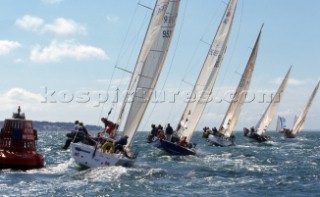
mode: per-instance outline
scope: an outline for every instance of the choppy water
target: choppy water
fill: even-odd
[[[65,141],[64,132],[39,132],[38,150],[45,155],[46,166],[41,169],[22,171],[16,171],[8,169],[0,171],[0,196],[138,196],[264,196],[320,196],[320,132],[302,132],[297,139],[286,139],[276,133],[271,133],[272,141],[264,144],[253,143],[242,137],[240,133],[236,133],[237,146],[224,148],[207,146],[200,133],[194,134],[193,141],[197,143],[198,155],[185,157],[177,156],[169,156],[143,142],[148,133],[140,132],[137,136],[133,146],[140,150],[138,157],[134,166],[130,168],[114,167],[81,170],[70,158],[70,150],[65,151],[60,148]]]

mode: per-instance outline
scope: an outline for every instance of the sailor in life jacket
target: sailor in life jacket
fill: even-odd
[[[179,144],[180,146],[184,146],[184,147],[188,146],[187,137],[186,136],[182,136],[180,139]]]
[[[113,138],[114,136],[113,130],[114,131],[116,128],[117,130],[117,124],[113,123],[114,122],[108,121],[108,119],[103,117],[102,116],[101,121],[104,123],[105,127],[103,132],[108,133],[110,138]]]

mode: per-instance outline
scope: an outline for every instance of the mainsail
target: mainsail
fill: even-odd
[[[250,85],[252,74],[253,73],[256,60],[258,52],[259,44],[260,39],[261,35],[262,26],[249,59],[247,63],[246,67],[243,73],[242,77],[236,90],[235,95],[233,100],[230,104],[227,112],[225,116],[219,129],[219,132],[225,136],[226,137],[230,137],[237,122],[240,114],[242,105],[243,105]]]
[[[128,144],[129,147],[138,128],[149,102],[163,66],[173,35],[179,8],[180,0],[158,0],[145,38],[144,43],[139,56],[133,76],[132,76],[128,91],[123,105],[127,103],[129,95],[135,86],[135,91],[133,95],[133,99],[129,110],[124,129],[124,135],[129,135]],[[123,106],[118,121],[119,124],[122,118],[122,114],[125,106]]]
[[[209,51],[205,60],[201,71],[195,84],[192,92],[192,96],[196,96],[195,102],[188,102],[177,128],[178,135],[182,135],[187,137],[187,141],[190,142],[193,133],[199,121],[207,103],[212,90],[219,72],[222,61],[227,48],[227,44],[231,29],[236,8],[237,0],[231,0],[228,5],[220,24],[214,39],[210,47]]]
[[[265,112],[261,118],[256,126],[257,134],[260,135],[264,134],[266,130],[271,122],[278,106],[280,103],[281,96],[286,86],[291,70],[292,67],[291,66],[287,73],[280,86],[272,100],[269,105]]]
[[[313,91],[311,97],[310,97],[306,106],[304,110],[299,117],[295,123],[295,124],[292,130],[292,134],[294,135],[299,132],[302,128],[304,124],[309,108],[310,108],[316,94],[319,88],[320,80],[317,85]]]

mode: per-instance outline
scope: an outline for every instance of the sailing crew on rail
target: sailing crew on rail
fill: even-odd
[[[170,123],[168,123],[168,124],[165,131],[166,136],[166,140],[170,142],[171,142],[173,133],[174,133],[173,129],[170,125]]]
[[[75,120],[74,125],[74,131],[78,131],[80,126],[79,124],[79,120]]]
[[[83,122],[79,122],[79,131],[82,131],[84,134],[84,140],[83,138],[82,143],[87,144],[92,146],[96,145],[96,142],[95,141],[91,136],[88,131],[86,127],[85,127]]]
[[[128,138],[130,138],[126,135],[122,137],[114,142],[115,149],[115,153],[120,152],[118,151],[123,152],[124,152],[124,146],[127,145],[128,141]]]
[[[186,136],[182,136],[180,139],[179,144],[181,146],[187,147],[188,146],[187,137]]]
[[[70,147],[71,142],[75,142],[75,143],[79,142],[83,142],[85,137],[85,132],[84,134],[83,130],[77,129],[79,130],[72,130],[71,133],[67,133],[67,135],[66,133],[67,139],[64,146],[63,145],[63,149],[68,149],[69,145]]]
[[[154,123],[153,125],[152,123],[151,127],[151,131],[147,138],[147,143],[151,143],[153,141],[154,137],[156,137],[158,133],[158,131]]]

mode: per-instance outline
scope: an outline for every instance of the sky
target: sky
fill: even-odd
[[[153,7],[156,0],[107,0],[103,1],[67,0],[31,0],[27,1],[9,0],[0,0],[0,71],[1,75],[0,90],[0,121],[10,117],[19,105],[28,119],[67,122],[72,122],[77,119],[87,124],[101,125],[100,116],[107,116],[108,111],[113,108],[109,119],[116,119],[123,96],[129,82],[131,74],[115,67],[133,71],[152,11],[146,7]],[[257,0],[238,0],[238,5],[226,54],[217,80],[213,90],[214,100],[208,104],[198,125],[200,131],[204,126],[219,127],[229,104],[230,92],[234,91],[239,81],[261,26],[264,23],[258,56],[250,87],[250,95],[255,96],[243,105],[236,130],[256,125],[270,101],[270,96],[275,93],[290,66],[293,66],[289,82],[269,130],[275,130],[276,115],[286,116],[288,128],[292,127],[294,116],[300,114],[319,79],[320,67],[320,40],[319,11],[320,1],[316,0]],[[186,98],[197,78],[210,45],[215,34],[228,1],[212,0],[182,0],[174,36],[156,90],[156,95],[160,95],[160,100],[153,97],[138,130],[150,130],[150,123],[177,125],[186,104]],[[320,95],[317,95],[307,117],[304,129],[319,130]],[[177,91],[180,91],[179,95],[174,96]]]

